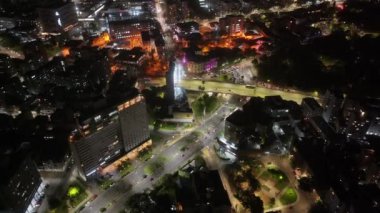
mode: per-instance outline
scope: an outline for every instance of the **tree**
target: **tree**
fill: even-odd
[[[311,192],[313,187],[313,183],[312,178],[308,177],[303,177],[299,179],[299,187],[303,190],[309,192]]]
[[[254,177],[253,177],[251,173],[249,173],[245,175],[248,179],[250,186],[250,190],[253,192],[258,190],[259,188],[260,190],[260,184],[258,180]]]
[[[320,202],[315,203],[313,206],[312,205],[309,211],[309,213],[330,213],[330,211]]]
[[[262,201],[259,197],[255,196],[252,192],[248,191],[242,191],[240,190],[236,196],[241,202],[242,204],[245,208],[249,208],[251,212],[256,213],[260,213],[264,212],[263,202]]]
[[[250,200],[249,206],[249,210],[250,208],[251,212],[256,213],[260,213],[264,212],[263,203],[263,202],[259,197],[255,196]]]
[[[155,203],[152,199],[149,194],[145,193],[137,193],[130,197],[126,204],[130,209],[130,212],[133,213],[143,212],[146,213],[154,212],[155,204]]]
[[[52,209],[58,208],[61,204],[60,200],[57,198],[52,198],[48,200],[49,207]]]

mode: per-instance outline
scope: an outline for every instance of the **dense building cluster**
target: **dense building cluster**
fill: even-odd
[[[252,150],[261,150],[266,153],[282,154],[288,152],[294,154],[298,160],[304,161],[310,169],[313,179],[315,188],[326,206],[332,212],[355,211],[377,212],[380,192],[377,186],[380,177],[377,168],[376,154],[379,150],[378,141],[379,140],[376,127],[379,116],[378,111],[374,105],[366,105],[354,104],[355,101],[336,92],[327,91],[320,104],[314,98],[303,98],[301,105],[291,102],[282,100],[279,96],[274,96],[262,98],[252,98],[240,108],[226,118],[224,137],[218,139],[220,151],[235,154]]]
[[[379,168],[380,114],[379,92],[380,72],[379,2],[375,0],[320,0],[111,0],[0,0],[0,186],[0,212],[200,212],[319,212],[380,212]]]

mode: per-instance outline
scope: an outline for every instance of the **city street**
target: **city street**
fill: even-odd
[[[163,149],[157,149],[162,151],[158,153],[153,153],[154,157],[147,161],[131,173],[115,184],[110,188],[102,193],[89,205],[80,212],[96,212],[103,207],[107,208],[107,212],[117,212],[125,208],[125,204],[128,198],[135,193],[142,192],[145,190],[152,188],[153,184],[163,176],[163,175],[173,173],[183,166],[190,160],[198,154],[202,149],[215,141],[215,138],[224,124],[223,120],[226,114],[230,113],[235,108],[230,106],[226,105],[219,109],[193,131],[180,138],[176,143],[172,143]],[[156,161],[160,156],[164,156],[166,159],[166,163],[163,170],[145,178],[144,177],[144,167],[150,163]],[[193,139],[194,132],[200,133],[195,141],[191,143],[188,142],[189,139]],[[188,148],[185,152],[181,152],[180,149],[187,144]]]
[[[24,55],[22,53],[18,52],[15,51],[7,47],[0,46],[0,54],[6,54],[10,56],[12,58],[24,59]]]

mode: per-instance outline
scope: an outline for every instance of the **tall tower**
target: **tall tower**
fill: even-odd
[[[175,64],[174,60],[172,60],[169,65],[169,69],[166,74],[166,90],[165,99],[167,100],[168,104],[173,104],[175,100],[175,91],[174,89],[175,85],[174,78]]]
[[[168,72],[166,74],[166,95],[165,97],[169,104],[173,104],[177,98],[177,97],[181,96],[181,89],[178,88],[178,85],[185,74],[184,68],[180,61],[178,60],[172,60],[170,63]]]

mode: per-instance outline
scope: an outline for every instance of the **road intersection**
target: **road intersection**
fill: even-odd
[[[107,208],[106,212],[118,212],[123,209],[125,209],[125,204],[127,200],[131,195],[151,189],[158,180],[164,175],[173,173],[186,164],[198,154],[205,147],[215,142],[215,138],[224,125],[223,118],[235,108],[229,105],[224,105],[216,111],[207,119],[201,122],[199,126],[192,131],[182,136],[174,143],[165,144],[166,148],[158,149],[160,153],[154,153],[153,157],[135,169],[135,171],[129,174],[115,184],[107,190],[98,195],[98,196],[91,204],[84,208],[81,212],[87,213],[97,212],[102,208]],[[162,170],[144,178],[144,167],[150,163],[157,161],[161,156],[165,156],[166,162]],[[184,146],[188,146],[187,150],[183,152],[180,150]],[[194,140],[194,142],[189,142],[189,140]]]

